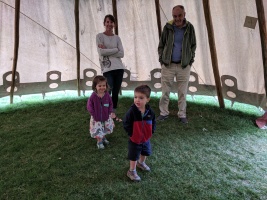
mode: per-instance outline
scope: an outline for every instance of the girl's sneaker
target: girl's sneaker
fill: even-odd
[[[98,149],[104,149],[105,148],[103,144],[103,142],[98,142],[97,145]]]
[[[141,181],[141,179],[138,175],[136,171],[137,170],[133,171],[128,170],[127,175],[132,181]]]
[[[108,145],[110,142],[105,138],[103,138],[102,141],[105,145]]]

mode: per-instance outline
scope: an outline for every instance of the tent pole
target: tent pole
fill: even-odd
[[[155,0],[156,13],[157,19],[158,31],[159,39],[161,37],[162,29],[161,22],[160,11],[160,7],[159,0]]]
[[[12,78],[10,94],[10,104],[13,104],[14,91],[15,87],[15,82],[17,66],[18,55],[19,43],[19,30],[20,8],[20,0],[16,0],[15,3],[15,23],[14,30],[15,28],[14,37],[14,56],[13,61],[12,74]]]
[[[255,0],[256,2],[257,12],[259,24],[259,28],[261,40],[262,52],[263,65],[264,71],[265,88],[266,96],[267,94],[267,40],[266,23],[265,14],[264,9],[263,0]]]
[[[79,0],[75,0],[75,6],[74,11],[75,17],[76,39],[76,46],[77,62],[77,84],[78,92],[78,96],[80,96],[80,49],[79,32]]]
[[[114,17],[116,21],[116,26],[114,27],[115,29],[115,34],[118,35],[118,31],[119,33],[118,28],[118,24],[117,9],[117,0],[112,0],[113,14]],[[119,94],[122,95],[122,91],[120,87]]]
[[[220,108],[225,108],[224,99],[223,99],[221,82],[220,80],[220,76],[219,72],[218,65],[217,55],[215,42],[214,33],[211,15],[210,11],[210,7],[209,0],[204,0],[202,1],[203,5],[205,18],[207,28],[209,43],[211,56],[213,71],[216,86],[217,94],[219,102]]]
[[[114,17],[116,21],[115,32],[116,35],[118,35],[118,25],[117,10],[117,1],[116,0],[112,0],[113,14]]]

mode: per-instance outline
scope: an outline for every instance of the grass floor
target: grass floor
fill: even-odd
[[[141,183],[133,183],[129,181],[126,175],[129,164],[127,157],[127,135],[124,131],[121,123],[116,122],[115,132],[107,137],[111,144],[104,150],[97,149],[95,140],[89,137],[88,128],[90,117],[86,109],[87,97],[57,99],[32,102],[24,101],[13,105],[0,107],[0,199],[263,199],[267,199],[267,130],[260,130],[254,124],[255,119],[262,114],[257,108],[240,104],[231,108],[230,102],[226,102],[228,109],[220,109],[217,102],[211,98],[197,98],[196,102],[188,98],[188,116],[189,124],[183,125],[178,122],[176,114],[177,110],[175,97],[171,100],[170,106],[171,115],[168,120],[157,123],[157,129],[151,140],[153,147],[153,155],[148,158],[147,162],[152,171],[148,173],[137,171],[142,179]],[[118,115],[122,117],[132,103],[132,97],[121,96],[119,102]],[[157,95],[153,95],[150,104],[155,112],[159,114],[158,105],[159,99]]]

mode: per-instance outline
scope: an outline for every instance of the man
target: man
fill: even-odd
[[[186,115],[186,98],[190,73],[191,66],[194,61],[196,46],[196,42],[195,31],[193,25],[184,18],[186,13],[184,8],[182,5],[178,5],[173,8],[172,12],[173,20],[166,23],[163,30],[162,35],[160,39],[158,47],[159,61],[161,64],[162,69],[161,72],[161,76],[162,96],[159,103],[160,115],[157,119],[157,121],[162,121],[168,118],[169,112],[168,108],[169,102],[169,97],[172,86],[174,82],[174,78],[175,76],[178,86],[178,108],[179,110],[177,114],[180,121],[185,124],[188,123]]]

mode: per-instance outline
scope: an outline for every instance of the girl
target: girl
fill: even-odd
[[[104,19],[104,23],[105,31],[102,33],[97,34],[96,39],[96,43],[99,56],[99,59],[101,67],[101,71],[106,78],[110,89],[109,93],[112,97],[113,107],[113,112],[116,113],[117,106],[118,102],[118,97],[122,82],[123,78],[124,70],[124,66],[121,59],[124,57],[124,51],[121,40],[119,36],[113,33],[113,30],[116,25],[114,16],[110,15],[106,15]],[[121,121],[121,119],[114,114],[113,118],[117,121]]]
[[[114,113],[112,113],[113,109],[113,105],[112,100],[108,92],[107,93],[108,86],[106,78],[103,76],[96,76],[93,80],[92,88],[93,92],[88,100],[87,105],[87,109],[91,115],[90,124],[90,133],[92,138],[96,138],[97,140],[97,145],[98,149],[104,149],[104,143],[105,145],[109,144],[109,142],[106,138],[105,136],[113,132],[114,124],[113,119],[112,121],[112,116],[114,116]]]

